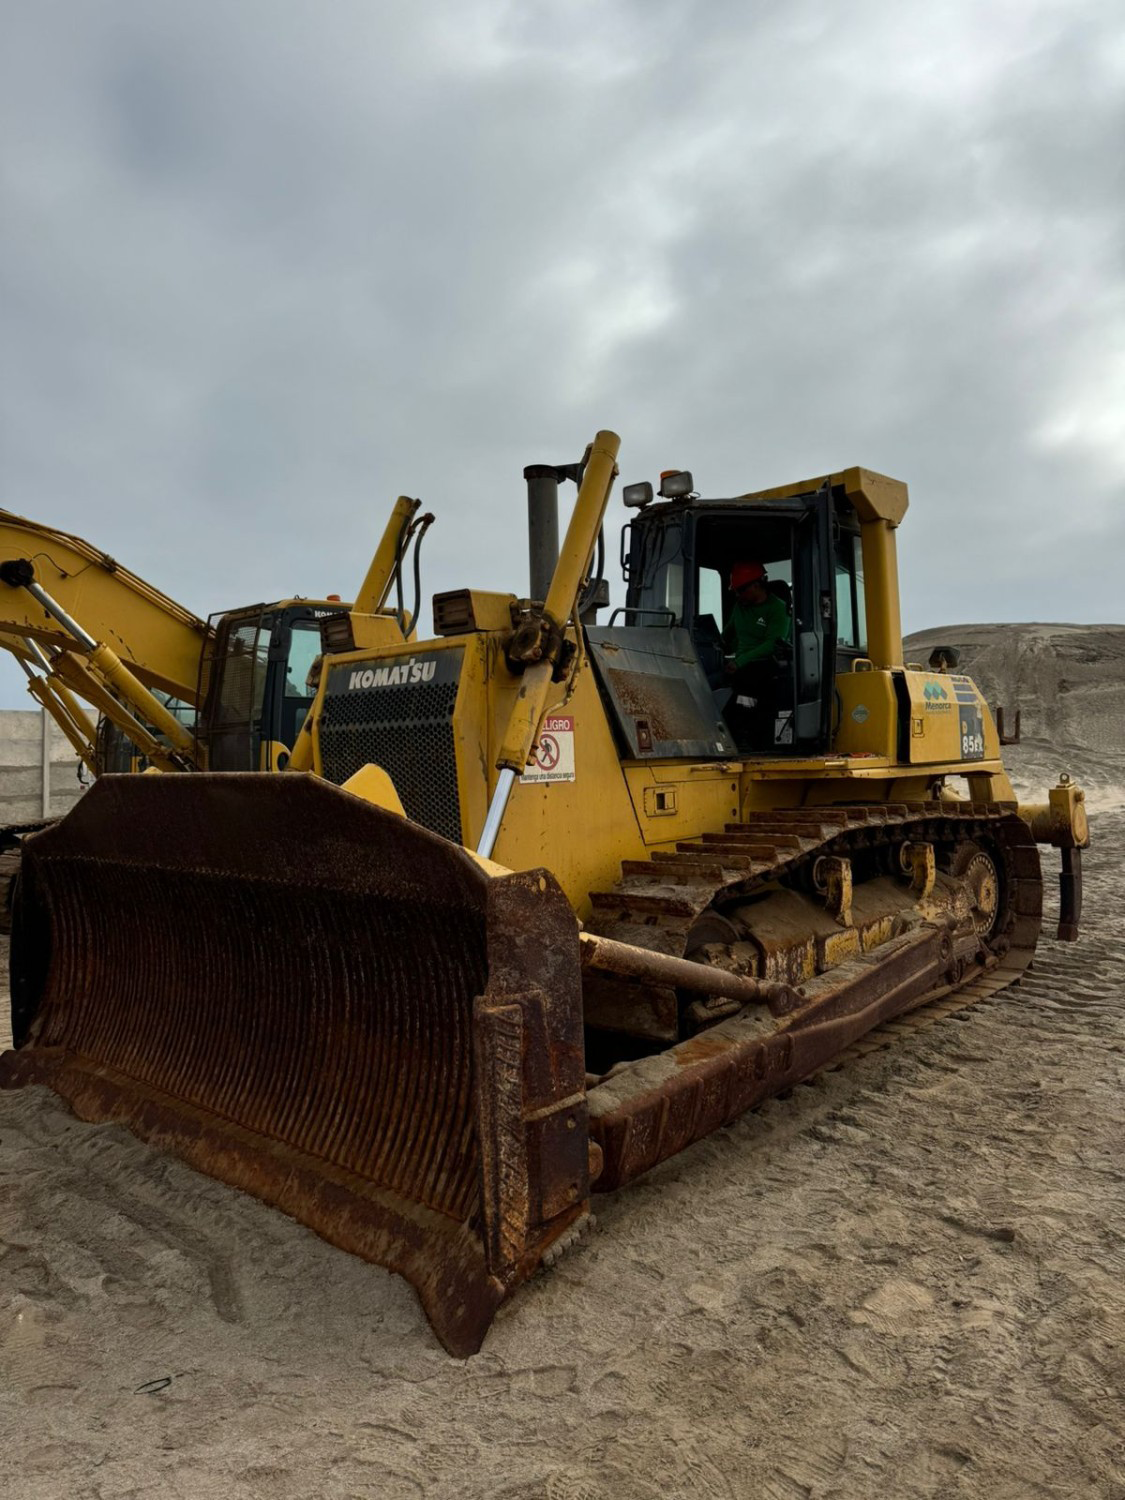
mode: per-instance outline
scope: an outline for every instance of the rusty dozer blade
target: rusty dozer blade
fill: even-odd
[[[558,884],[544,871],[494,876],[449,842],[312,776],[221,775],[105,777],[61,824],[26,841],[13,939],[13,1023],[18,1049],[0,1057],[0,1086],[47,1083],[86,1120],[118,1121],[201,1170],[281,1208],[339,1247],[399,1273],[413,1285],[442,1344],[459,1357],[476,1352],[499,1305],[588,1210],[589,1170],[577,923]]]

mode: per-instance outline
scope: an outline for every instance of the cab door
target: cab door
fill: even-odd
[[[837,636],[833,539],[834,507],[830,489],[826,488],[800,500],[801,510],[796,521],[796,540],[794,558],[794,595],[795,599],[794,646],[795,700],[794,735],[797,750],[809,755],[825,752],[831,741]]]
[[[259,769],[262,721],[267,696],[273,616],[267,606],[259,605],[246,610],[214,617],[213,645],[206,663],[208,684],[201,731],[207,753],[207,768],[212,771],[247,771]]]
[[[263,770],[283,770],[316,694],[307,680],[313,664],[322,652],[319,619],[297,607],[279,611],[273,623],[269,653],[269,674],[263,709],[263,723],[259,759]]]
[[[778,653],[779,709],[773,753],[808,756],[819,754],[829,746],[832,723],[836,637],[833,547],[834,514],[832,496],[826,489],[764,502],[729,501],[697,502],[692,506],[681,549],[684,589],[683,620],[692,630],[696,648],[715,687],[722,679],[709,665],[716,649],[722,654],[715,617],[723,608],[730,565],[740,557],[764,562],[772,585],[787,586],[786,601],[791,614],[789,646]]]
[[[209,662],[209,685],[203,722],[208,768],[214,771],[282,771],[315,696],[308,675],[321,650],[320,622],[330,611],[314,611],[310,605],[284,605],[261,605],[219,618],[214,633],[214,653]]]

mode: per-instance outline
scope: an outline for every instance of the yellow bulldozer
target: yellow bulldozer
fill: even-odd
[[[1077,936],[1086,820],[1081,790],[1065,780],[1041,804],[1020,806],[1001,762],[999,734],[985,701],[947,651],[925,666],[903,664],[895,541],[908,504],[905,485],[859,468],[729,499],[702,500],[685,470],[623,490],[633,514],[620,543],[627,601],[601,624],[605,516],[620,440],[600,431],[578,463],[528,467],[531,578],[528,597],[463,589],[434,596],[434,639],[420,642],[405,611],[385,606],[415,508],[400,500],[354,604],[321,620],[312,698],[281,775],[218,768],[101,779],[62,823],[27,840],[15,909],[11,963],[14,1049],[0,1058],[0,1085],[49,1084],[86,1120],[114,1120],[212,1174],[282,1208],[332,1242],[408,1278],[445,1348],[462,1357],[478,1350],[499,1304],[583,1231],[593,1193],[614,1189],[820,1068],[873,1026],[960,988],[984,996],[1018,981],[1034,954],[1043,916],[1039,842],[1062,850],[1060,938]],[[732,672],[732,564],[751,562],[779,627],[747,695]],[[245,652],[210,652],[208,697],[220,702],[229,671],[245,700]],[[557,489],[573,479],[579,494],[559,548]],[[0,581],[28,593],[27,569],[0,562]]]

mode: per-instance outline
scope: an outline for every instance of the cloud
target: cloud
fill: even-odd
[[[1091,0],[957,0],[936,10],[878,4],[494,3],[369,6],[359,1],[197,0],[190,7],[14,0],[3,8],[3,209],[2,504],[87,536],[198,612],[290,593],[350,592],[360,577],[394,495],[416,493],[440,516],[428,546],[427,591],[462,586],[524,589],[522,465],[574,458],[599,424],[620,430],[625,479],[687,464],[706,493],[735,493],[859,462],[908,480],[914,505],[901,534],[905,621],[1120,615],[1119,558],[1109,554],[1122,498],[1121,88],[1125,57],[1118,7]],[[7,703],[23,703],[16,675],[0,677]]]

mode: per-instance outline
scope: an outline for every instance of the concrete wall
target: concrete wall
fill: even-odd
[[[33,710],[0,710],[0,824],[36,821],[43,816],[43,711]],[[49,792],[50,816],[62,815],[74,805],[83,790],[77,779],[78,759],[66,738],[48,715]]]

